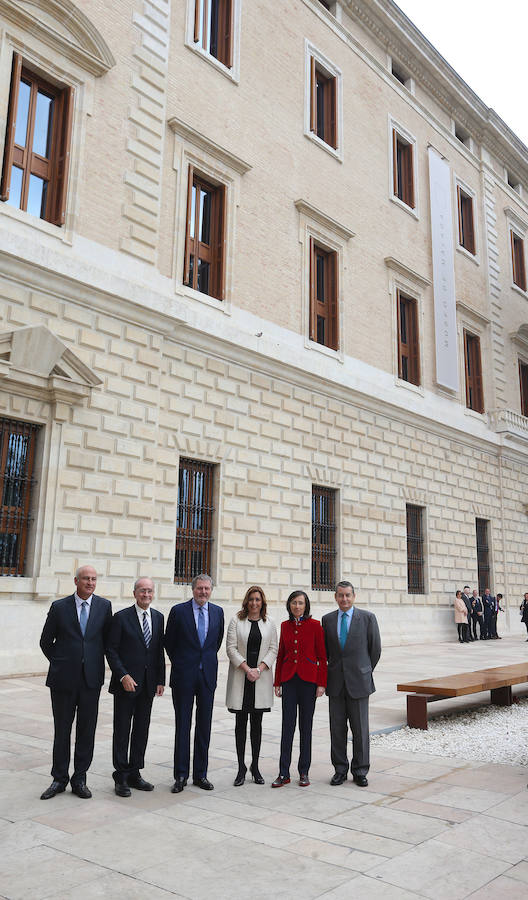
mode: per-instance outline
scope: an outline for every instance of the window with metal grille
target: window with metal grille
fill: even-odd
[[[31,491],[34,483],[32,479],[35,451],[37,425],[12,420],[0,419],[0,493],[1,497],[0,516],[0,575],[24,575],[30,516]]]
[[[176,583],[190,583],[195,576],[202,573],[210,574],[213,542],[213,508],[214,464],[183,458],[180,461],[176,530],[175,572],[174,579]]]
[[[491,575],[489,545],[489,521],[484,519],[476,518],[476,536],[477,558],[479,595],[482,595],[486,588],[490,587],[490,579]]]
[[[336,490],[319,486],[312,486],[312,589],[325,590],[334,590],[336,579]]]
[[[406,504],[407,551],[408,594],[425,594],[424,537],[424,508],[418,506]]]

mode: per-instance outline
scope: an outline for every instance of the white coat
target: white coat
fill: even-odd
[[[230,662],[228,673],[226,695],[226,705],[228,709],[241,710],[243,704],[244,686],[246,679],[245,672],[239,667],[246,659],[248,638],[252,624],[249,619],[240,619],[235,615],[230,621],[227,632],[226,645],[227,654]],[[273,665],[277,656],[278,646],[277,629],[272,619],[268,616],[266,621],[258,620],[258,626],[262,636],[258,660],[258,664],[265,663],[268,668],[264,670],[255,683],[255,707],[259,709],[272,708],[274,695],[273,688]]]

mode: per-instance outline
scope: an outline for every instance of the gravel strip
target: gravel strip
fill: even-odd
[[[473,711],[439,716],[429,721],[427,731],[411,729],[407,726],[387,734],[371,735],[371,745],[381,753],[385,750],[403,750],[427,753],[434,755],[505,764],[528,765],[528,698],[508,707],[481,707]]]

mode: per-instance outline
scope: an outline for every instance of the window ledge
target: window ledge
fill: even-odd
[[[344,364],[344,355],[342,349],[335,350],[310,339],[308,337],[305,342],[305,348],[318,352],[331,359],[333,359],[340,364]]]
[[[341,147],[335,148],[328,144],[311,131],[305,131],[305,137],[312,142],[325,151],[339,162],[343,164],[343,153]]]
[[[25,227],[30,227],[62,242],[71,246],[72,244],[72,233],[70,227],[54,225],[46,220],[32,215],[26,211],[18,209],[10,205],[5,201],[0,201],[0,205],[1,215],[4,215],[20,223]]]
[[[512,281],[511,287],[515,292],[519,294],[526,299],[528,299],[528,291],[521,288],[516,284]]]
[[[180,282],[176,287],[177,293],[201,303],[226,315],[231,315],[231,305],[225,300],[219,300],[219,299],[203,293],[188,286]]]
[[[480,267],[480,258],[478,253],[473,254],[460,244],[458,242],[456,248],[459,253],[472,262],[476,265]]]
[[[235,71],[234,66],[230,68],[226,66],[220,61],[206,50],[193,42],[186,41],[185,43],[186,47],[201,58],[230,81],[238,85],[240,81],[238,73]]]
[[[469,408],[465,405],[464,411],[464,415],[466,415],[469,417],[474,418],[482,422],[486,422],[486,412],[481,413],[475,410]]]
[[[421,385],[416,385],[413,383],[400,378],[396,375],[395,382],[395,386],[410,391],[424,398],[425,393],[424,386],[420,384]]]
[[[419,220],[419,214],[416,208],[411,207],[399,198],[393,194],[390,196],[390,200],[397,206],[417,220]]]

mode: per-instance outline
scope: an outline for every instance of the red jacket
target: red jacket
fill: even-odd
[[[319,621],[310,618],[299,622],[287,620],[281,624],[281,632],[275,672],[274,686],[278,686],[289,680],[296,674],[304,681],[314,683],[319,686],[326,687],[327,679],[327,661],[323,629]]]

